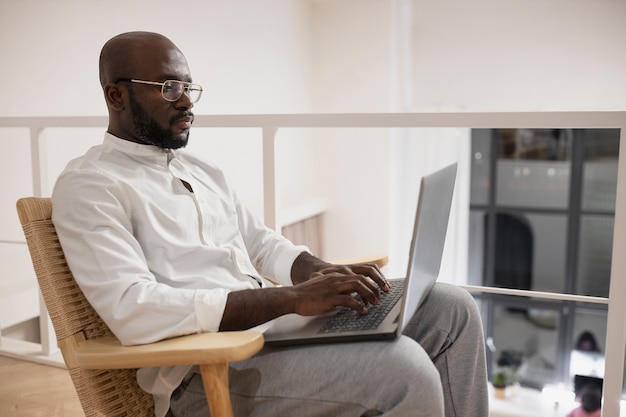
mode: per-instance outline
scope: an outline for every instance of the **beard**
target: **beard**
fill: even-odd
[[[179,136],[175,136],[173,132],[173,127],[180,118],[194,115],[189,111],[185,111],[176,115],[169,120],[167,128],[160,126],[158,122],[144,110],[142,106],[135,99],[134,95],[129,89],[130,106],[131,114],[134,127],[134,134],[138,142],[155,146],[166,149],[177,149],[187,146],[189,135],[189,130],[182,132]]]

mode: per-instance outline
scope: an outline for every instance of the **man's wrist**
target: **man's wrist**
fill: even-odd
[[[295,260],[292,266],[291,273],[291,279],[294,284],[307,281],[313,273],[317,272],[330,265],[330,264],[314,256],[308,252],[302,252]]]

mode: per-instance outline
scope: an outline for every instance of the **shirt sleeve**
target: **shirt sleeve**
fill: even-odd
[[[299,245],[295,245],[290,241],[280,234],[264,225],[259,219],[249,212],[247,208],[243,206],[236,196],[233,197],[237,208],[238,219],[240,226],[240,230],[244,238],[251,260],[259,272],[266,277],[269,277],[283,285],[292,285],[291,276],[291,268],[296,258],[303,252],[310,252],[306,246]]]

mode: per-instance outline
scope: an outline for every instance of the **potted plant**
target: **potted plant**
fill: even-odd
[[[506,396],[506,387],[508,384],[508,378],[507,374],[504,370],[500,370],[494,375],[492,379],[492,385],[494,389],[494,398],[504,399]]]
[[[522,356],[521,352],[516,352],[508,350],[503,350],[497,361],[498,369],[494,375],[491,382],[494,389],[494,398],[506,398],[506,388],[511,385],[514,385],[517,381],[517,376],[516,378],[517,371],[522,361]]]

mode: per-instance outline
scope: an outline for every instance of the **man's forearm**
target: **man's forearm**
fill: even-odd
[[[294,312],[294,303],[292,295],[288,288],[273,288],[254,289],[237,291],[229,293],[219,330],[221,331],[240,330],[246,330],[276,318],[282,315]]]
[[[272,288],[268,288],[237,291],[229,293],[226,305],[220,326],[220,331],[249,329],[283,315],[295,312],[295,307],[297,300],[296,294],[291,287]],[[291,271],[293,285],[308,281],[312,274],[329,265],[325,262],[307,252],[302,252],[293,263]]]

